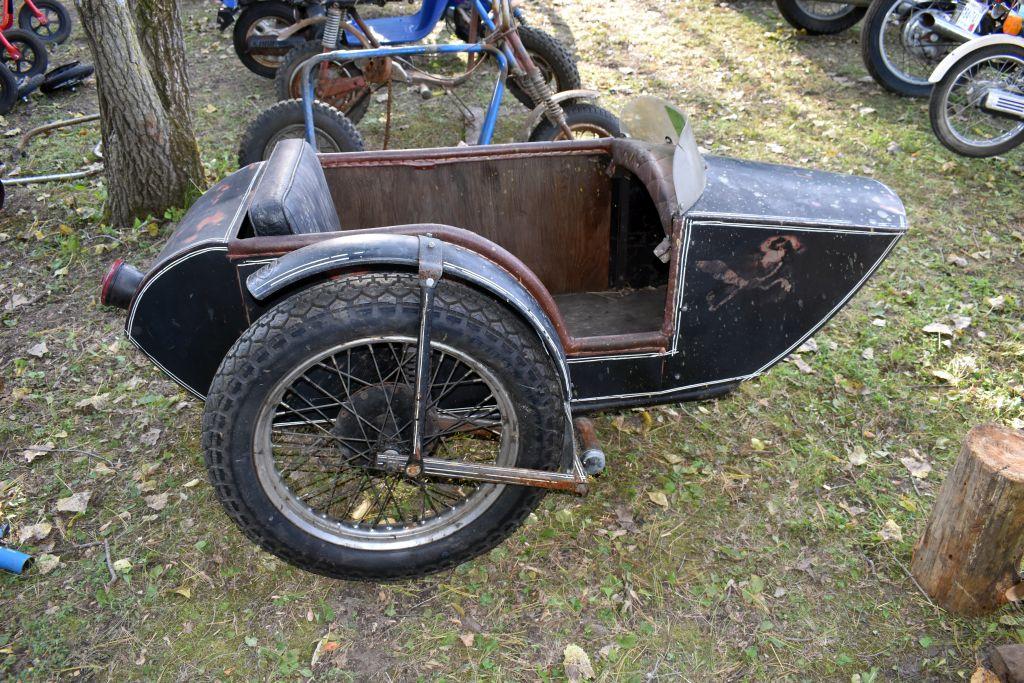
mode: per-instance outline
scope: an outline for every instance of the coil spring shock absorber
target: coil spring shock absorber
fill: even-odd
[[[342,13],[340,8],[336,5],[332,5],[327,11],[327,16],[322,41],[322,46],[325,51],[332,51],[337,49]]]
[[[552,92],[539,69],[535,68],[527,75],[523,87],[535,103],[543,103],[545,108],[545,116],[555,125],[562,129],[571,140],[572,135],[565,117],[564,111],[559,103],[554,100]]]

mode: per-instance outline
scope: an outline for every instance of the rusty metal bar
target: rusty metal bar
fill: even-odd
[[[568,473],[509,467],[463,462],[428,457],[422,459],[422,476],[427,477],[457,479],[502,484],[509,484],[541,488],[580,495],[586,495],[589,489],[586,475],[578,460],[574,458],[574,470]],[[392,451],[377,454],[376,466],[393,471],[400,471],[406,466],[407,457]]]

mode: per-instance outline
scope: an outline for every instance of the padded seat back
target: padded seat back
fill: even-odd
[[[256,186],[249,212],[250,221],[256,236],[274,236],[339,231],[341,227],[321,165],[313,148],[303,139],[287,139],[278,143],[264,165],[262,176]]]

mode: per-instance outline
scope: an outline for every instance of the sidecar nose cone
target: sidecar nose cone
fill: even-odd
[[[128,264],[122,259],[118,257],[111,265],[102,281],[100,300],[102,304],[127,310],[136,291],[143,278],[143,274],[139,270]]]

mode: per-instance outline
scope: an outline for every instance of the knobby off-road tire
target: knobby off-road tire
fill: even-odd
[[[274,105],[264,111],[246,128],[239,146],[239,165],[243,166],[267,159],[278,142],[284,139],[305,138],[304,118],[301,100],[288,100]],[[313,115],[318,151],[326,153],[360,151],[364,150],[364,142],[360,133],[346,116],[337,110],[321,102],[313,101]]]
[[[277,25],[278,30],[296,22],[295,10],[291,5],[277,0],[261,0],[245,8],[234,24],[232,35],[234,50],[244,66],[255,74],[270,79],[274,78],[279,64],[283,61],[283,56],[255,55],[249,52],[248,41],[251,36],[265,35],[259,27]]]
[[[316,41],[308,41],[304,44],[296,47],[288,52],[278,69],[275,78],[275,93],[279,101],[294,99],[301,99],[301,76],[298,67],[309,58],[323,52],[322,42]],[[370,101],[370,93],[368,88],[360,92],[351,92],[342,98],[323,99],[317,91],[316,97],[345,114],[353,124],[358,124],[367,111]],[[329,63],[328,77],[352,77],[362,73],[353,62],[341,64]],[[320,65],[313,67],[310,77],[316,85],[320,70]]]
[[[776,0],[776,5],[780,13],[787,22],[795,28],[804,30],[810,35],[827,35],[839,33],[848,29],[857,23],[865,14],[867,8],[837,3],[817,2],[813,0]],[[834,11],[816,11],[815,5],[820,5],[827,8],[832,4]]]
[[[34,4],[48,19],[47,24],[41,24],[27,5],[22,5],[18,13],[18,24],[21,29],[29,31],[41,38],[44,42],[60,44],[64,43],[71,34],[73,23],[71,16],[65,6],[56,0],[37,0]]]
[[[537,488],[457,482],[471,490],[459,505],[402,525],[392,518],[386,529],[379,518],[365,524],[375,510],[330,512],[334,494],[323,521],[289,508],[279,483],[298,489],[296,468],[285,478],[274,465],[268,474],[264,433],[299,428],[279,425],[297,415],[298,394],[281,393],[281,386],[302,387],[313,397],[322,395],[292,378],[318,372],[316,384],[331,382],[330,367],[337,368],[338,400],[322,421],[335,434],[353,434],[340,428],[377,388],[349,379],[360,372],[359,348],[410,339],[414,348],[419,327],[420,289],[415,275],[374,273],[347,276],[311,287],[275,306],[247,330],[228,352],[212,383],[203,419],[203,445],[210,479],[226,511],[247,536],[269,552],[302,569],[336,578],[381,581],[414,577],[448,568],[488,551],[514,531],[544,496]],[[443,280],[437,285],[432,334],[433,361],[456,356],[466,359],[466,367],[477,366],[488,396],[502,397],[501,433],[501,464],[552,470],[569,463],[566,436],[569,432],[559,377],[536,334],[498,301],[462,284]],[[412,371],[414,354],[405,346],[393,353],[394,365],[385,367],[386,352],[379,353],[373,362],[391,407],[398,393],[409,397],[410,381],[401,367]],[[356,476],[396,477],[406,489],[415,483],[397,474],[350,465]],[[362,413],[379,426],[389,424],[379,405]],[[396,407],[395,425],[412,415],[410,396],[401,412]],[[372,443],[372,430],[365,461],[369,463],[381,445]],[[319,458],[339,458],[326,447],[318,449]],[[308,495],[308,505],[321,505],[319,497]],[[451,486],[425,477],[429,486]],[[409,429],[398,433],[407,447]],[[438,377],[448,372],[442,361],[437,372]],[[448,453],[434,445],[436,458]]]
[[[977,93],[965,95],[973,104],[956,106],[958,110],[969,116],[974,115],[975,125],[949,121],[950,100],[954,89],[961,91],[956,97],[964,97],[963,90],[970,84],[961,80],[965,73],[972,72],[974,77],[978,77],[979,71],[989,65],[991,77],[980,76],[985,85],[992,85],[991,76],[1005,78],[1014,84],[1024,75],[1024,48],[1014,45],[993,45],[966,55],[951,67],[942,80],[935,84],[929,104],[929,115],[933,132],[942,144],[955,153],[969,157],[990,157],[1008,152],[1024,142],[1024,121],[1007,116],[984,112],[977,101],[988,87],[981,87]],[[1012,70],[1017,70],[1016,78]]]
[[[622,137],[619,121],[615,115],[608,111],[595,105],[580,103],[574,103],[563,106],[563,110],[568,124],[574,135],[573,139],[580,139],[614,137]],[[566,139],[564,131],[545,117],[540,122],[533,130],[530,136],[530,142],[548,142]]]
[[[553,93],[581,88],[581,81],[576,63],[571,53],[562,43],[552,36],[536,28],[522,26],[517,29],[524,47],[544,76]],[[508,88],[515,98],[529,109],[533,109],[536,105],[531,97],[511,77],[508,82]]]

